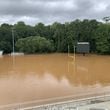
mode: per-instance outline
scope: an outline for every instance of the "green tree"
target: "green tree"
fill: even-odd
[[[54,42],[55,48],[56,51],[59,52],[65,52],[66,47],[65,49],[66,43],[66,31],[65,24],[61,24],[56,22],[51,25],[51,29],[53,30],[53,37],[52,38]]]
[[[16,42],[16,46],[17,48],[20,52],[31,53],[44,53],[42,52],[46,53],[44,52],[50,52],[54,51],[54,46],[52,42],[53,41],[50,41],[43,37],[36,36],[34,37],[29,37],[20,39]]]
[[[34,27],[30,26],[31,25],[26,25],[24,22],[20,21],[18,23],[13,26],[14,27],[15,37],[16,39],[23,38],[31,36],[35,36],[36,35],[35,32]]]
[[[5,52],[3,53],[8,53],[12,51],[12,30],[11,32],[12,25],[10,25],[5,23],[1,25],[0,30],[0,50],[3,50]]]
[[[12,51],[12,47],[10,43],[11,42],[4,41],[0,41],[0,50],[3,50],[4,53],[10,53]]]
[[[97,28],[96,39],[96,49],[98,53],[105,54],[110,54],[110,25],[108,24],[100,24],[98,30]]]

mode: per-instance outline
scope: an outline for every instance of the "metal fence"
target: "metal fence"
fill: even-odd
[[[97,104],[98,103],[110,101],[110,95],[102,95],[104,96],[99,96],[87,98],[75,100],[68,101],[56,103],[48,104],[38,106],[23,108],[19,110],[78,110],[78,106],[79,107],[92,104]]]
[[[77,99],[76,100],[71,98],[72,100],[65,101],[61,101],[54,103],[53,104],[50,99],[50,102],[50,103],[45,104],[45,103],[43,104],[39,103],[39,104],[37,103],[41,101],[35,101],[23,103],[16,104],[12,104],[3,106],[0,106],[0,110],[78,110],[78,107],[84,106],[92,104],[96,104],[98,103],[110,101],[110,94],[104,94],[102,95],[96,96],[87,98],[83,98]],[[49,100],[47,99],[48,100],[44,100],[44,102]],[[68,99],[70,97],[69,95]]]

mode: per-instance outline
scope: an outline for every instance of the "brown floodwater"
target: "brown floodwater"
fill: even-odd
[[[110,56],[87,55],[86,56],[78,55],[77,54],[75,60],[67,54],[46,54],[44,55],[33,55],[15,56],[14,58],[10,56],[6,56],[0,57],[0,105],[3,105],[17,103],[23,103],[25,102],[37,100],[52,99],[60,97],[76,96],[80,95],[89,94],[93,94],[93,93],[97,94],[102,92],[103,93],[108,93],[110,90]]]

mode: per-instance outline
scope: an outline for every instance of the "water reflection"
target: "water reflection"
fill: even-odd
[[[110,64],[110,57],[108,56],[102,56],[90,55],[85,57],[80,55],[76,55],[76,63],[70,56],[69,58],[67,54],[52,54],[48,55],[36,55],[16,56],[13,61],[13,58],[9,56],[5,56],[2,58],[0,58],[0,105],[4,104],[22,102],[40,99],[44,99],[48,98],[65,96],[79,94],[92,92],[103,91],[109,91],[110,75],[110,68],[109,70]]]

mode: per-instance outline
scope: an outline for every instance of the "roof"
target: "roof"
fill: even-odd
[[[77,42],[77,44],[88,44],[89,46],[89,42]]]

